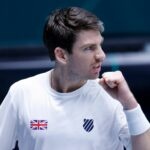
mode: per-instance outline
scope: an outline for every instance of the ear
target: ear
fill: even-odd
[[[61,63],[63,64],[67,64],[66,63],[68,59],[68,53],[63,49],[59,47],[56,47],[54,51],[56,60]]]

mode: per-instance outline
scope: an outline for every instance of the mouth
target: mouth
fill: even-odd
[[[93,68],[93,70],[94,74],[95,74],[99,73],[101,69],[101,65],[95,65]]]

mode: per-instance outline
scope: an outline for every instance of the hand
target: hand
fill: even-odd
[[[108,93],[114,98],[120,101],[124,108],[125,109],[131,109],[135,108],[138,104],[135,98],[134,98],[133,94],[130,89],[121,71],[117,71],[113,72],[107,72],[103,74],[102,73],[102,77],[99,81],[99,82]]]

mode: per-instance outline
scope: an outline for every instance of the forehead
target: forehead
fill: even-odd
[[[82,30],[84,31],[79,31],[81,32],[77,33],[76,40],[74,44],[74,46],[83,46],[89,44],[101,44],[103,42],[103,38],[99,31],[91,30],[86,30],[88,31]]]

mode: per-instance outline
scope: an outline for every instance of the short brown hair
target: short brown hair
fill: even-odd
[[[56,47],[60,47],[64,49],[70,53],[72,52],[72,47],[76,39],[76,35],[82,30],[97,30],[101,32],[99,33],[103,32],[104,29],[103,24],[94,14],[82,8],[76,7],[67,7],[69,8],[58,9],[48,16],[44,27],[43,36],[43,40],[45,45],[48,49],[49,51],[49,55],[51,60],[55,60],[54,50]]]

